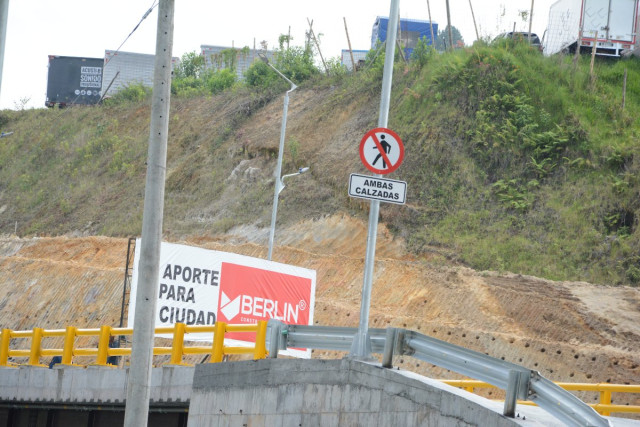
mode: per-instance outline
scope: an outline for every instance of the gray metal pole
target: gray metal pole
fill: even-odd
[[[8,14],[9,0],[0,0],[0,92],[1,94],[2,81],[3,67],[5,51],[6,34],[7,30],[8,20]]]
[[[160,250],[162,235],[163,210],[170,101],[171,71],[175,0],[160,0],[158,15],[155,63],[146,181],[143,217],[138,287],[136,301],[131,363],[128,375],[127,394],[124,427],[140,427],[147,426],[148,417],[153,351],[153,346]]]
[[[275,183],[271,223],[268,248],[268,260],[272,259],[273,246],[276,222],[277,214],[278,200],[281,184],[281,177],[280,179],[283,155],[285,136],[287,118],[289,99],[289,94],[298,87],[279,71],[269,63],[267,64],[274,70],[292,86],[285,94],[284,100],[283,115],[280,138],[278,156],[276,168],[274,172]]]
[[[376,245],[380,201],[372,200],[370,204],[370,210],[363,285],[359,326],[357,335],[354,340],[350,355],[356,358],[367,359],[371,358],[371,347],[369,338],[368,321],[370,308]],[[391,0],[389,20],[385,53],[385,57],[378,127],[387,128],[390,101],[396,40],[399,9],[399,0]]]

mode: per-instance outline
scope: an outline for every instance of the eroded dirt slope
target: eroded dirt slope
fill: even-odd
[[[555,282],[526,276],[475,271],[448,263],[441,258],[417,258],[406,253],[402,243],[381,226],[379,232],[370,323],[371,327],[397,326],[416,330],[434,337],[538,370],[546,377],[558,381],[585,382],[640,383],[640,290],[636,288],[598,286],[582,282]],[[97,237],[20,239],[7,237],[0,240],[0,323],[2,327],[25,330],[37,326],[51,329],[74,325],[82,327],[117,326],[120,320],[127,239]],[[273,260],[317,270],[315,323],[324,325],[358,326],[367,225],[346,216],[332,216],[299,224],[278,233]],[[216,238],[192,238],[182,243],[258,257],[266,257],[266,230],[237,228],[227,235]],[[451,373],[410,358],[396,358],[395,363],[404,368],[435,377],[456,377]],[[334,353],[315,350],[314,357],[337,357]],[[630,404],[640,404],[637,399],[631,397]]]

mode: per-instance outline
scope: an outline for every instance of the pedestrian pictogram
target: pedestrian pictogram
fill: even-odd
[[[371,172],[379,174],[387,174],[396,170],[402,162],[404,155],[404,146],[399,136],[391,130],[386,128],[376,128],[367,132],[362,139],[360,145],[360,156],[363,163]]]

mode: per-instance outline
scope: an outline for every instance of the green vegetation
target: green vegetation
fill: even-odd
[[[406,161],[391,178],[408,181],[407,206],[383,205],[380,218],[417,253],[436,252],[476,269],[499,270],[563,280],[586,280],[594,283],[640,285],[640,233],[638,229],[640,177],[640,62],[636,60],[597,60],[593,79],[586,56],[574,64],[571,57],[544,57],[524,42],[511,41],[488,45],[480,42],[472,47],[439,54],[423,43],[415,49],[408,65],[397,59],[389,124],[405,141]],[[140,233],[149,110],[148,89],[132,85],[98,107],[0,112],[2,130],[16,132],[0,144],[0,233],[13,232],[16,221],[19,235],[75,233],[90,233],[123,236]],[[242,82],[235,80],[234,61],[243,49],[222,53],[214,59],[227,67],[211,73],[202,69],[203,57],[187,54],[174,75],[166,192],[165,233],[169,236],[225,232],[239,224],[268,227],[273,189],[272,169],[277,153],[282,94],[289,86],[262,61],[255,62]],[[347,174],[361,169],[354,142],[367,130],[375,126],[385,51],[372,50],[362,71],[352,75],[332,59],[328,76],[319,70],[309,49],[288,46],[283,38],[272,63],[302,88],[293,94],[283,164],[288,170],[310,165],[313,172],[294,182],[299,191],[284,191],[278,221],[284,224],[342,211],[365,218],[366,212],[346,196]],[[622,109],[622,78],[628,72],[626,103]]]

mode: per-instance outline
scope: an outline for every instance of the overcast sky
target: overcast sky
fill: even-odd
[[[21,107],[43,108],[46,95],[48,55],[102,58],[105,50],[117,50],[155,0],[111,0],[99,2],[95,0],[9,0],[8,26],[0,102],[0,109]],[[320,1],[298,0],[236,0],[221,2],[201,0],[176,0],[173,55],[179,57],[186,52],[199,51],[202,44],[238,47],[259,45],[265,39],[270,48],[277,46],[278,35],[287,33],[290,27],[294,45],[303,45],[308,18],[313,21],[313,29],[320,34],[321,49],[325,57],[339,57],[342,49],[348,48],[343,18],[346,18],[352,49],[370,49],[371,28],[377,16],[389,16],[390,0],[324,0]],[[532,2],[528,0],[471,0],[481,38],[513,29],[514,21],[518,30],[528,30],[528,23],[521,18],[519,11],[529,11]],[[155,40],[157,17],[157,6],[122,47],[121,51],[141,53],[155,53]],[[467,45],[476,39],[468,0],[450,0],[452,25],[460,30]],[[404,18],[429,20],[427,0],[400,0],[400,16]],[[554,0],[538,0],[534,2],[533,31],[542,37],[545,30],[550,6]],[[442,28],[446,27],[446,0],[430,0],[431,17]]]

